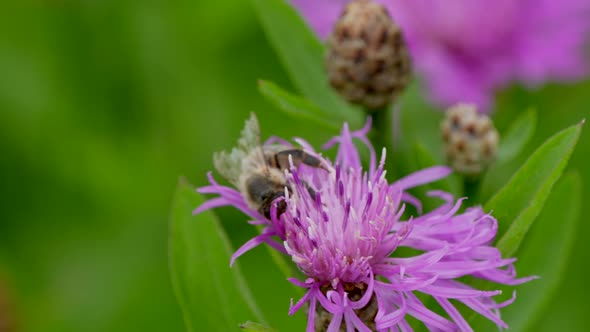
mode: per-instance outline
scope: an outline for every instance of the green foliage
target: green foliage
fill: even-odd
[[[579,138],[582,128],[582,123],[572,126],[556,134],[539,147],[503,188],[485,205],[485,211],[493,211],[499,222],[498,239],[497,246],[505,256],[511,256],[515,253],[531,225],[542,208],[554,184],[560,177]]]
[[[216,217],[209,210],[193,216],[192,211],[205,200],[189,185],[185,181],[181,180],[178,186],[173,205],[170,226],[169,254],[170,258],[170,267],[173,285],[185,318],[185,322],[189,331],[229,331],[236,330],[240,323],[250,318],[254,318],[260,321],[264,320],[243,278],[237,262],[230,271],[229,263],[232,251],[227,238]]]
[[[423,193],[422,196],[425,196],[426,192],[432,190],[440,190],[452,193],[456,196],[460,195],[461,190],[460,186],[461,186],[460,182],[461,178],[456,174],[452,174],[436,182],[421,186],[417,189]],[[426,147],[417,141],[414,148],[414,152],[416,159],[417,170],[437,165],[441,165],[441,162],[436,160],[436,159]],[[441,202],[433,202],[429,199],[426,203],[434,203],[437,205]],[[427,211],[429,206],[425,204],[426,209]]]
[[[258,332],[276,332],[276,330],[258,323],[251,322],[247,322],[245,323],[240,325],[240,327],[243,331]]]
[[[430,162],[439,165],[444,164],[442,152],[442,142],[440,138],[440,122],[444,114],[443,112],[435,110],[427,101],[423,93],[423,89],[419,82],[414,81],[403,94],[395,112],[400,112],[391,123],[398,123],[394,128],[393,139],[394,149],[391,158],[396,164],[396,167],[401,176],[424,167],[427,163],[423,160],[417,160],[417,158],[424,158],[425,153],[429,155]]]
[[[516,302],[502,309],[502,318],[509,326],[511,331],[521,332],[532,331],[547,311],[552,310],[550,306],[556,293],[556,289],[564,278],[564,273],[570,259],[581,207],[581,179],[579,173],[571,172],[563,175],[556,184],[540,214],[535,222],[535,227],[531,228],[518,252],[518,259],[515,266],[520,277],[531,276],[539,276],[539,278],[524,284],[516,286]],[[483,317],[476,315],[472,315],[471,325],[475,331],[485,331],[495,329],[495,325]],[[491,282],[484,282],[488,286],[502,290],[504,299],[508,299],[514,291],[515,286],[491,286]]]
[[[305,88],[304,99],[334,114],[340,114],[337,98],[326,86],[322,69],[308,79],[304,62],[286,68],[296,89],[292,88],[272,48],[278,38],[302,48],[287,27],[265,39],[262,28],[276,29],[273,22],[260,26],[255,17],[262,6],[291,10],[275,1],[239,2],[189,1],[178,7],[169,2],[131,2],[107,0],[98,2],[45,2],[30,6],[7,1],[0,4],[0,68],[5,75],[0,76],[0,191],[3,220],[0,227],[0,282],[7,286],[15,307],[19,331],[71,332],[128,331],[184,331],[182,317],[170,284],[166,248],[166,221],[178,174],[187,174],[193,183],[204,184],[206,171],[211,169],[211,153],[233,145],[245,118],[251,110],[260,115],[265,135],[302,136],[314,143],[324,142],[329,135],[301,121],[288,121],[257,93],[255,81],[262,76],[300,93]],[[500,128],[506,128],[522,110],[532,106],[538,110],[538,125],[529,146],[539,146],[550,134],[590,114],[587,106],[590,81],[566,85],[550,84],[532,91],[517,87],[502,91],[494,117]],[[576,228],[574,249],[567,272],[557,266],[558,280],[543,270],[534,285],[550,278],[561,282],[559,297],[551,297],[551,314],[544,314],[534,329],[580,331],[590,325],[586,309],[589,289],[586,239],[590,237],[590,224],[583,222]],[[441,162],[438,120],[443,115],[428,105],[423,87],[415,83],[401,98],[402,131],[396,134],[411,149],[417,140],[437,162]],[[271,257],[261,248],[241,258],[243,274],[271,326],[301,331],[294,318],[286,315],[290,295],[273,302],[277,295],[258,292],[256,282],[268,287],[267,277],[275,271]],[[581,170],[583,184],[590,189],[590,132],[584,131],[569,165]],[[233,248],[253,236],[254,228],[246,223],[236,223],[229,209],[218,209]],[[526,238],[536,238],[538,232],[551,236],[556,229],[540,226],[545,219],[543,210]],[[415,164],[420,156],[408,153],[405,161],[398,150],[388,150],[388,162]],[[312,47],[313,58],[310,63],[317,70],[322,64],[321,42],[308,40],[320,46]],[[518,165],[519,160],[493,171],[506,180]],[[272,293],[283,293],[276,285],[289,283],[277,275]],[[518,263],[519,272],[529,273],[523,264],[530,259],[523,255]],[[523,285],[515,305],[528,300]],[[200,311],[212,310],[207,301],[200,301]],[[319,82],[324,85],[316,97],[310,98]],[[585,191],[581,202],[590,201],[590,191]],[[291,15],[297,31],[302,21]],[[283,63],[289,58],[274,48]],[[333,102],[323,100],[327,90]],[[529,247],[525,238],[521,253]],[[545,202],[549,206],[553,199],[553,193]],[[288,324],[274,323],[283,318]]]
[[[362,124],[362,113],[357,109],[351,106],[332,90],[328,82],[323,64],[324,60],[324,47],[292,6],[286,0],[251,0],[266,34],[283,64],[292,81],[300,92],[307,98],[322,108],[325,114],[329,114],[334,119],[345,118],[354,128]]]
[[[509,170],[506,166],[523,153],[525,148],[532,138],[534,133],[537,121],[537,111],[530,109],[517,117],[504,132],[500,134],[501,139],[499,144],[497,160],[491,165],[484,175],[478,190],[477,199],[484,200],[488,198],[504,184],[506,175]]]
[[[260,93],[280,110],[291,116],[311,121],[329,128],[336,132],[341,128],[342,124],[346,119],[340,118],[340,114],[335,115],[326,112],[310,101],[298,96],[292,94],[282,89],[275,84],[271,82],[261,80],[258,85]],[[359,126],[361,124],[352,124],[355,126]]]
[[[436,161],[435,157],[431,154],[423,144],[419,142],[417,142],[414,147],[414,152],[416,159],[417,168],[421,169],[437,165],[441,164]],[[450,192],[454,191],[451,189],[452,185],[449,177],[440,180],[435,183],[430,184],[420,187],[429,187],[432,191],[432,187],[436,187],[440,190]]]
[[[497,160],[496,162],[501,164],[510,161],[520,153],[522,153],[526,145],[531,139],[534,133],[537,121],[537,114],[535,110],[532,109],[525,112],[515,119],[509,128],[501,135],[501,139],[498,150]]]
[[[576,234],[577,224],[579,220],[582,200],[581,178],[578,172],[564,174],[561,179],[557,182],[542,211],[535,222],[535,226],[531,229],[518,253],[518,260],[516,267],[520,276],[537,275],[540,279],[518,286],[517,294],[518,300],[508,307],[502,310],[502,317],[508,324],[513,332],[535,331],[533,328],[542,316],[551,310],[552,299],[555,294],[556,289],[565,277],[564,271],[571,260],[572,249]]]

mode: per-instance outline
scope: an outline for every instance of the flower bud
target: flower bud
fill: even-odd
[[[489,117],[483,114],[478,114],[476,106],[472,104],[457,104],[447,110],[446,117],[441,124],[442,137],[445,144],[445,150],[448,163],[458,172],[468,175],[476,175],[480,173],[492,163],[496,156],[499,139],[498,133]]]
[[[376,109],[384,106],[393,101],[406,87],[411,77],[411,65],[407,48],[399,26],[394,23],[385,7],[371,0],[354,0],[347,5],[336,24],[328,40],[328,51],[326,59],[326,64],[330,85],[346,99],[353,103],[362,105],[369,109]]]

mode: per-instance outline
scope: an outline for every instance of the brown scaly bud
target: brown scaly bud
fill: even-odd
[[[374,322],[378,309],[378,303],[374,294],[366,306],[360,309],[354,310],[355,313],[364,324],[373,331],[377,330]],[[315,331],[318,332],[326,332],[332,319],[333,315],[327,311],[323,307],[318,305],[316,308]],[[363,283],[343,283],[344,289],[348,296],[348,298],[352,303],[360,300],[364,294],[367,288],[367,285]],[[325,294],[333,288],[329,285],[321,286],[321,291]],[[340,327],[339,332],[344,332],[347,330],[343,320]]]
[[[362,105],[370,110],[382,107],[393,101],[407,86],[411,77],[411,67],[409,55],[402,33],[398,25],[394,23],[385,7],[371,0],[356,0],[349,3],[345,8],[336,24],[328,41],[328,51],[326,59],[326,65],[330,84],[346,99],[353,103]]]
[[[498,133],[489,117],[484,114],[478,114],[476,106],[471,104],[457,104],[447,110],[446,117],[441,124],[442,137],[444,141],[447,160],[454,169],[459,172],[468,175],[476,175],[480,173],[492,163],[496,156],[499,139]]]

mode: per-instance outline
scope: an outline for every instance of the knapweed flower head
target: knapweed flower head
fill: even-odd
[[[264,231],[237,251],[235,257],[264,241],[289,256],[305,276],[304,280],[289,279],[295,284],[306,289],[305,295],[290,308],[291,314],[304,307],[308,310],[307,331],[412,331],[407,316],[413,316],[431,330],[456,331],[472,330],[454,304],[461,303],[503,328],[508,326],[500,319],[499,309],[513,302],[516,296],[501,304],[493,299],[501,291],[481,291],[461,282],[458,278],[469,276],[509,285],[525,282],[532,278],[517,279],[513,264],[516,259],[503,259],[499,251],[491,245],[497,230],[497,221],[479,207],[472,207],[459,214],[463,198],[455,201],[451,194],[439,191],[430,192],[430,196],[443,202],[438,208],[423,214],[420,201],[408,193],[407,189],[442,179],[451,172],[447,167],[433,167],[416,172],[392,183],[386,180],[384,149],[378,163],[376,154],[366,135],[370,128],[370,120],[365,128],[352,133],[345,124],[341,134],[327,143],[326,148],[338,144],[337,158],[334,163],[320,155],[305,140],[297,140],[305,152],[321,160],[323,168],[298,165],[289,157],[290,168],[284,170],[286,183],[283,195],[274,200],[269,219],[248,206],[240,191],[218,185],[210,175],[211,185],[198,191],[221,195],[202,205],[197,211],[221,205],[234,205],[255,219],[254,223],[267,225]],[[368,169],[364,170],[353,138],[358,139],[368,147],[371,156]],[[428,308],[420,299],[419,293],[431,297],[447,314],[441,315]],[[413,205],[418,212],[417,216],[404,219],[405,203]],[[405,249],[406,255],[397,255]]]
[[[335,139],[341,144],[333,171],[325,175],[311,169],[315,176],[306,175],[307,169],[302,171],[292,168],[287,176],[294,192],[286,197],[287,209],[278,221],[285,225],[285,249],[308,279],[304,281],[292,280],[295,284],[308,289],[306,295],[291,308],[292,312],[309,302],[309,320],[308,331],[322,330],[337,331],[343,326],[349,331],[378,331],[409,330],[406,314],[422,321],[430,330],[472,330],[451,301],[459,302],[496,323],[500,327],[507,327],[500,317],[498,309],[513,302],[497,303],[492,299],[500,291],[480,291],[460,282],[456,278],[471,276],[510,285],[527,281],[531,278],[515,279],[514,259],[502,259],[499,250],[491,246],[497,232],[497,221],[479,207],[469,208],[458,214],[463,198],[455,202],[451,194],[438,191],[430,192],[431,196],[441,199],[444,203],[433,211],[403,221],[404,201],[412,202],[420,210],[420,203],[404,191],[412,187],[437,180],[449,173],[448,168],[436,167],[417,172],[391,184],[386,181],[384,168],[385,158],[384,152],[377,167],[371,166],[367,172],[363,171],[352,137],[365,138],[363,132],[350,133],[345,125],[341,136]],[[418,299],[417,293],[429,294],[448,314],[444,317],[430,310]],[[396,251],[403,247],[413,249],[421,253],[410,257],[396,257]],[[323,310],[332,314],[328,326],[322,326],[315,315]],[[368,317],[373,321],[362,321],[364,308],[375,312]],[[309,195],[304,180],[314,185],[315,197]]]
[[[529,85],[537,85],[548,80],[569,80],[578,78],[587,73],[584,49],[586,45],[590,26],[590,2],[586,0],[500,0],[491,2],[480,0],[378,0],[389,9],[393,18],[401,27],[408,44],[416,70],[422,74],[434,100],[444,106],[449,106],[458,102],[468,102],[477,104],[483,112],[490,109],[494,91],[512,81],[519,81]],[[291,0],[292,4],[298,9],[321,38],[326,38],[348,0]]]

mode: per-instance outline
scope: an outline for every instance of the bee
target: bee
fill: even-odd
[[[262,146],[260,142],[260,132],[258,120],[253,112],[247,121],[236,146],[230,152],[222,151],[214,155],[214,165],[218,172],[237,188],[245,198],[248,205],[270,220],[271,216],[271,207],[276,200],[285,196],[285,190],[292,192],[284,172],[290,169],[289,156],[295,167],[304,164],[317,168],[326,169],[320,159],[310,155],[298,148],[289,148],[279,145]],[[277,203],[277,217],[286,211],[286,204],[283,199]],[[315,192],[313,188],[304,182],[309,194],[315,198]]]

